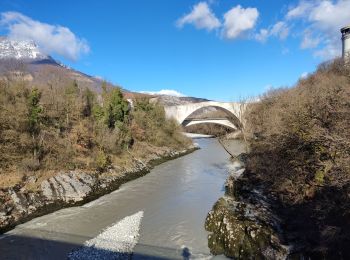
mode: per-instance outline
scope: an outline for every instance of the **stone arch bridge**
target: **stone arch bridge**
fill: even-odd
[[[224,102],[208,101],[206,102],[202,102],[173,106],[166,106],[165,111],[167,118],[172,118],[176,120],[180,124],[184,126],[196,125],[197,124],[212,123],[226,126],[233,129],[240,129],[244,124],[243,115],[246,108],[246,103],[230,102]],[[225,118],[205,118],[201,119],[197,118],[191,118],[190,116],[196,111],[208,107],[213,107],[226,113],[227,117]]]

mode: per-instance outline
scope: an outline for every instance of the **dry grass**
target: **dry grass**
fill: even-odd
[[[0,189],[2,189],[16,186],[17,184],[21,183],[25,175],[23,172],[19,172],[14,169],[13,170],[9,170],[0,174]]]

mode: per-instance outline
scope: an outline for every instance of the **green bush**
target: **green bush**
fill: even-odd
[[[109,156],[102,150],[101,150],[97,153],[96,160],[96,167],[100,172],[104,171],[111,165],[111,161]]]
[[[181,133],[181,127],[173,120],[166,118],[165,114],[164,107],[159,104],[155,103],[151,103],[148,99],[144,98],[136,99],[134,110],[132,114],[132,135],[136,140],[149,142],[157,146],[165,146],[180,147],[188,144],[190,141],[185,137]]]
[[[111,129],[119,126],[119,127],[125,122],[127,122],[129,109],[128,103],[123,97],[121,90],[117,88],[114,88],[109,94],[105,101],[104,108],[104,119],[107,126]]]

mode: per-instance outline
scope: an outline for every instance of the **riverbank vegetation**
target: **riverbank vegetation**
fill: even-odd
[[[275,200],[278,206],[276,211],[283,220],[284,224],[283,229],[288,243],[295,245],[294,250],[296,255],[300,254],[315,259],[350,259],[350,251],[350,192],[350,70],[340,59],[320,65],[317,71],[306,78],[300,80],[295,87],[288,89],[278,89],[270,91],[263,96],[260,102],[250,105],[248,113],[246,129],[250,144],[251,151],[247,160],[246,167],[252,182],[263,186],[267,194]]]
[[[163,107],[157,104],[151,104],[147,98],[135,98],[133,110],[119,88],[107,88],[106,84],[102,84],[102,93],[97,93],[82,87],[75,80],[64,86],[42,86],[36,87],[30,86],[24,81],[16,81],[2,80],[0,84],[0,170],[1,180],[0,187],[5,187],[13,185],[25,178],[28,173],[38,173],[46,171],[82,169],[104,171],[114,165],[122,163],[123,158],[148,156],[150,150],[159,147],[168,147],[176,149],[183,149],[189,145],[190,141],[181,134],[181,129],[174,121],[166,119]]]
[[[232,129],[229,128],[224,126],[213,124],[196,124],[198,125],[193,125],[185,127],[184,131],[190,133],[195,133],[207,135],[211,135],[217,137],[225,136],[226,135],[231,132],[232,132]]]

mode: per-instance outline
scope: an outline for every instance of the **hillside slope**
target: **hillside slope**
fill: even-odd
[[[147,95],[133,95],[133,110],[126,99],[127,92],[102,81],[65,67],[59,64],[51,58],[40,54],[32,42],[20,44],[12,42],[13,48],[5,44],[0,62],[0,147],[0,232],[8,229],[21,222],[36,216],[47,213],[59,208],[87,201],[118,188],[120,184],[145,174],[154,163],[181,155],[193,149],[191,140],[182,135],[180,126],[172,120],[167,119],[162,105],[150,101]]]
[[[25,40],[11,40],[5,37],[0,37],[0,78],[4,80],[22,80],[26,81],[28,85],[32,85],[46,87],[54,86],[57,87],[63,87],[75,81],[83,88],[88,88],[95,92],[101,93],[101,86],[104,80],[99,78],[93,77],[68,67],[53,59],[52,57],[41,52],[37,45],[33,41]],[[108,88],[113,85],[106,82]]]
[[[291,253],[313,259],[350,259],[350,251],[350,151],[350,70],[340,59],[330,63],[322,64],[316,72],[305,79],[300,80],[295,88],[275,90],[266,94],[259,103],[253,104],[250,108],[248,119],[248,127],[251,146],[251,152],[246,163],[247,171],[246,177],[256,186],[263,187],[267,196],[273,199],[278,206],[276,212],[283,221],[283,229],[287,242],[294,246]]]

